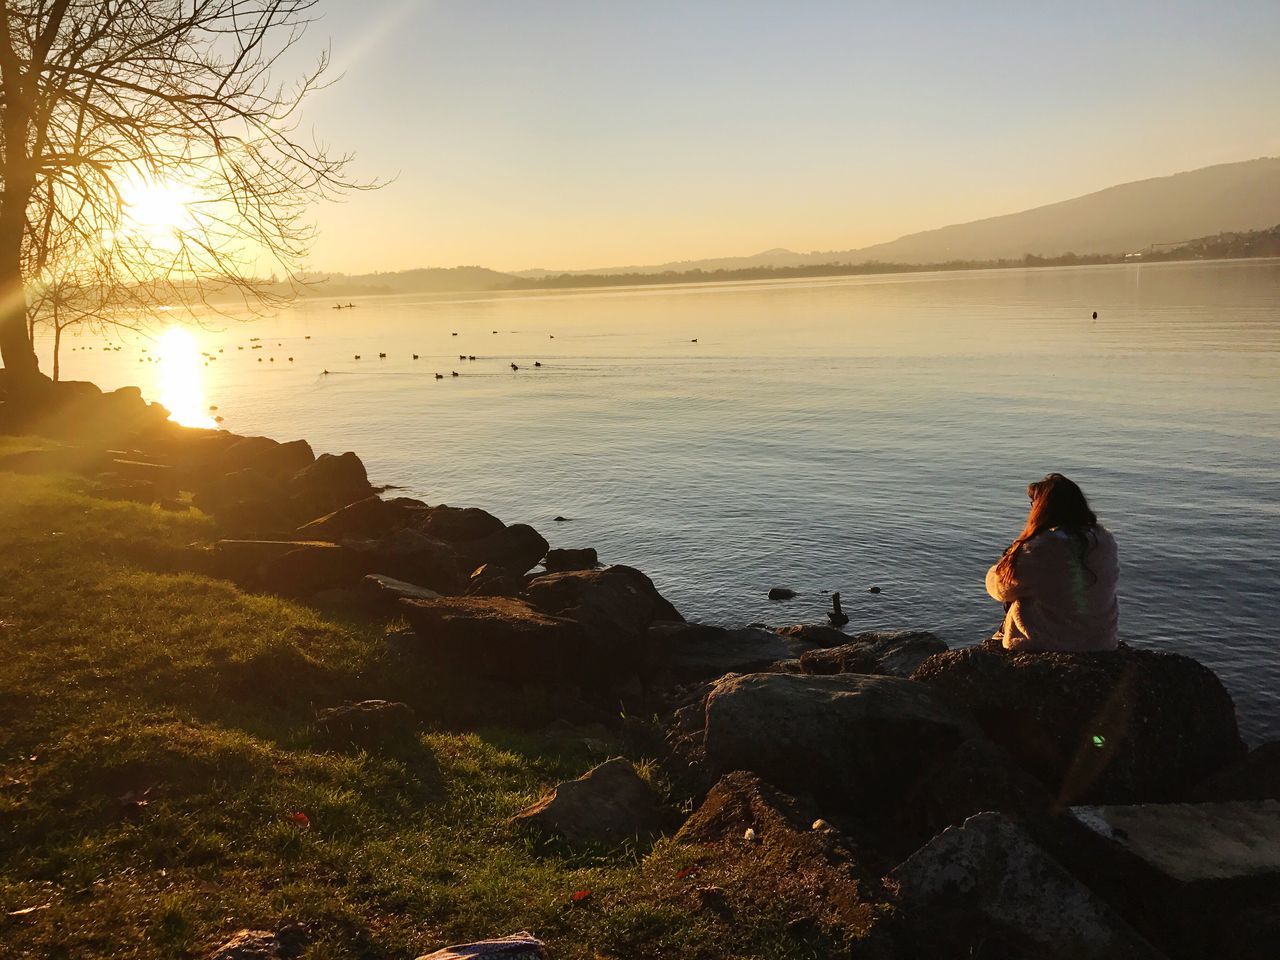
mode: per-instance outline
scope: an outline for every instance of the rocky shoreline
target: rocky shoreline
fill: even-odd
[[[316,455],[309,444],[181,427],[132,387],[104,394],[91,384],[63,383],[49,417],[22,429],[61,440],[61,445],[9,456],[0,470],[81,473],[95,496],[203,511],[216,519],[222,539],[189,548],[191,566],[244,587],[386,619],[391,650],[463,681],[544,693],[557,724],[617,726],[648,718],[653,756],[689,803],[687,816],[661,803],[628,760],[613,759],[562,785],[510,821],[541,839],[581,847],[668,836],[714,857],[741,860],[767,891],[772,870],[800,874],[814,891],[812,923],[845,930],[866,956],[1271,958],[1280,939],[1280,742],[1245,748],[1232,701],[1213,671],[1178,653],[1127,648],[1103,654],[1012,654],[980,646],[952,650],[930,632],[848,633],[823,625],[735,629],[687,622],[641,571],[599,563],[593,548],[553,549],[536,529],[486,512],[381,495],[355,453]],[[316,721],[339,749],[411,735],[418,721],[404,703],[369,701],[321,705]]]

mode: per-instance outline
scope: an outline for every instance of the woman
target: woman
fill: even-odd
[[[986,588],[991,597],[1006,604],[1006,615],[999,636],[1005,649],[1021,651],[1095,651],[1115,649],[1117,642],[1118,607],[1115,590],[1118,578],[1118,559],[1115,539],[1098,521],[1079,487],[1062,474],[1052,473],[1027,488],[1031,508],[1023,531],[986,575]]]

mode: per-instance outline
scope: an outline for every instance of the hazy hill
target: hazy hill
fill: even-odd
[[[451,268],[420,268],[401,271],[352,275],[346,274],[309,275],[304,278],[308,284],[303,291],[303,295],[321,298],[361,295],[495,290],[508,287],[516,277],[512,275],[477,266],[459,266]]]
[[[1017,259],[1029,254],[1051,257],[1071,252],[1105,254],[1134,252],[1156,244],[1173,244],[1225,232],[1266,229],[1280,221],[1280,157],[1217,165],[1177,174],[1118,185],[1080,197],[1016,213],[947,226],[860,249],[798,253],[780,248],[749,256],[673,262],[647,266],[606,267],[572,272],[582,274],[647,273],[729,270],[768,266],[789,267],[816,264],[880,261],[909,264]],[[558,271],[521,271],[520,276],[535,277]]]

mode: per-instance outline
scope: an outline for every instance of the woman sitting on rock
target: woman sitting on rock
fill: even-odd
[[[1031,503],[1027,523],[1019,536],[986,575],[986,589],[993,598],[1004,603],[1007,610],[999,636],[1004,649],[1022,651],[1095,651],[1115,649],[1117,642],[1118,607],[1115,590],[1118,578],[1118,559],[1115,539],[1098,521],[1079,487],[1062,474],[1052,473],[1027,488]]]

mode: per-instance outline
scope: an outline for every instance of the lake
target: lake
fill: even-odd
[[[435,504],[473,505],[538,528],[555,547],[595,546],[603,560],[637,566],[690,618],[722,624],[824,622],[831,589],[841,591],[851,630],[928,628],[959,646],[991,634],[1001,613],[983,590],[983,575],[1026,519],[1026,484],[1056,469],[1078,481],[1121,546],[1121,635],[1132,644],[1180,650],[1215,668],[1236,699],[1246,737],[1280,736],[1280,260],[986,271],[545,293],[362,298],[349,311],[306,300],[271,318],[242,323],[211,320],[190,339],[175,335],[105,353],[103,336],[72,337],[64,344],[63,376],[112,386],[135,383],[194,423],[213,405],[234,432],[309,439],[318,452],[358,451],[374,479]],[[799,596],[783,604],[766,600],[770,586],[791,587]]]

